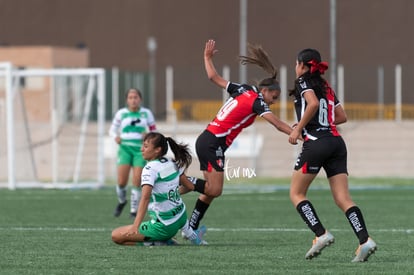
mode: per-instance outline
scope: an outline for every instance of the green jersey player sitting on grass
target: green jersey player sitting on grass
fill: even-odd
[[[206,230],[204,226],[194,231],[188,224],[186,208],[179,192],[179,185],[182,184],[188,189],[193,190],[195,186],[187,178],[183,171],[191,164],[192,158],[187,145],[182,144],[178,144],[171,138],[156,132],[152,132],[145,135],[141,151],[144,159],[148,161],[143,170],[141,178],[142,196],[139,204],[138,211],[133,224],[119,227],[112,231],[112,240],[116,243],[122,245],[161,245],[176,244],[173,238],[181,228],[184,237],[196,245],[207,244],[201,239]],[[169,146],[174,155],[174,160],[166,157]],[[143,221],[148,210],[150,221]]]

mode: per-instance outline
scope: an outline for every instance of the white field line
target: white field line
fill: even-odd
[[[51,231],[60,232],[64,231],[69,232],[109,232],[113,230],[109,228],[80,228],[58,227],[0,227],[0,231]],[[304,228],[298,229],[300,228],[208,228],[208,232],[309,232],[309,229]],[[371,229],[368,231],[373,232],[398,233],[404,233],[409,234],[414,233],[414,229],[396,229],[391,228],[389,229]],[[335,232],[345,232],[351,229],[331,229],[328,231]]]

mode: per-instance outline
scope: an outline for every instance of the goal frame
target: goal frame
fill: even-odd
[[[13,190],[19,187],[16,181],[16,168],[14,134],[15,136],[14,119],[14,108],[13,101],[16,90],[13,84],[13,79],[23,77],[34,77],[79,76],[96,77],[97,117],[97,173],[96,182],[92,182],[81,185],[93,188],[103,186],[105,181],[104,162],[104,148],[105,126],[105,70],[102,68],[44,69],[16,69],[11,62],[0,62],[0,76],[3,76],[5,80],[5,92],[7,136],[8,189]],[[88,117],[83,115],[81,123],[81,133],[79,138],[78,151],[76,157],[75,171],[72,183],[58,183],[54,176],[51,183],[40,183],[33,187],[56,188],[61,188],[82,187],[78,182],[77,172],[80,168],[84,146],[86,129],[88,121]],[[91,101],[95,87],[88,86],[87,101]],[[85,113],[90,113],[90,103],[85,105]],[[51,127],[56,127],[53,122]]]

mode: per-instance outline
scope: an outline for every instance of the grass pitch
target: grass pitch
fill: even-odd
[[[283,182],[268,180],[267,184],[227,184],[224,194],[214,201],[202,222],[209,228],[205,238],[210,245],[198,247],[190,245],[177,234],[177,240],[183,245],[166,247],[125,247],[111,243],[111,230],[118,226],[132,223],[127,210],[120,218],[113,218],[112,213],[116,204],[114,186],[96,190],[0,190],[0,274],[219,274],[412,274],[414,270],[414,221],[412,212],[414,201],[414,190],[409,181],[389,180],[383,182],[372,180],[351,180],[352,196],[363,212],[370,234],[377,243],[378,251],[365,263],[351,263],[358,242],[345,216],[334,204],[329,191],[322,183],[316,183],[309,193],[309,198],[316,208],[323,223],[336,237],[336,243],[325,249],[319,257],[310,261],[304,259],[304,255],[311,245],[313,236],[289,201],[287,185]],[[197,197],[194,193],[183,196],[190,215]]]

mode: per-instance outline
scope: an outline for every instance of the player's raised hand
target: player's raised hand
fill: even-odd
[[[219,51],[215,48],[215,40],[211,39],[210,39],[206,42],[204,52],[204,57],[206,58],[210,58]]]

